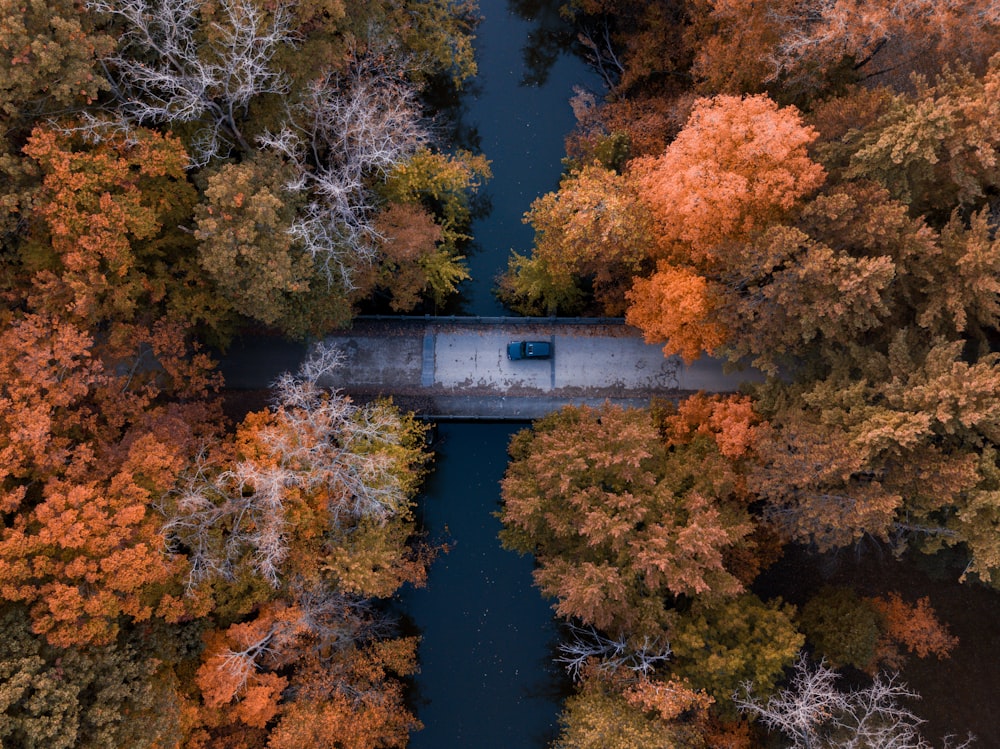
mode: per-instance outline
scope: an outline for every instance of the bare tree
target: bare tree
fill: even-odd
[[[233,578],[234,571],[247,549],[251,550],[254,569],[275,588],[279,583],[279,569],[288,552],[283,501],[286,489],[294,483],[292,473],[281,467],[263,467],[248,461],[241,461],[228,471],[209,465],[203,455],[196,463],[195,469],[183,484],[172,492],[173,499],[164,530],[176,551],[182,545],[191,564],[187,586],[192,587],[211,577]]]
[[[326,271],[329,279],[342,285],[345,290],[353,289],[353,274],[358,265],[374,261],[378,236],[372,222],[376,209],[373,181],[382,180],[428,140],[415,90],[406,80],[403,66],[390,51],[357,54],[347,74],[328,74],[310,85],[307,97],[291,112],[285,129],[261,137],[261,145],[276,150],[298,166],[298,178],[288,186],[292,191],[305,192],[311,197],[291,231],[306,250]]]
[[[347,398],[323,387],[321,380],[329,377],[343,359],[338,350],[320,344],[295,375],[284,373],[275,384],[276,408],[273,421],[258,434],[270,454],[271,461],[242,460],[231,467],[212,466],[202,455],[185,482],[168,495],[163,503],[166,520],[164,530],[176,550],[184,549],[190,561],[189,588],[217,575],[229,580],[249,553],[254,571],[276,588],[280,585],[279,571],[288,554],[289,532],[286,508],[288,493],[294,490],[322,491],[328,498],[329,523],[335,527],[364,519],[384,524],[400,512],[409,501],[398,467],[382,446],[397,444],[403,429],[399,416],[392,409],[376,406],[356,406]]]
[[[584,668],[590,664],[596,664],[598,669],[604,671],[617,671],[625,669],[639,675],[647,675],[668,660],[672,653],[668,643],[646,636],[641,643],[631,643],[625,635],[613,640],[599,632],[593,627],[581,627],[571,624],[569,628],[570,632],[570,640],[559,645],[560,656],[555,661],[564,664],[566,669],[575,679],[579,679]]]
[[[796,662],[789,686],[776,692],[765,701],[753,694],[751,683],[745,684],[741,693],[734,694],[734,702],[739,709],[758,719],[771,731],[779,731],[789,737],[792,749],[932,749],[932,745],[920,735],[919,728],[923,721],[901,703],[908,699],[920,699],[917,694],[898,681],[896,675],[876,676],[870,687],[847,691],[838,690],[835,683],[839,675],[824,662],[812,667],[803,654]],[[971,746],[971,737],[958,745],[946,739],[945,746],[955,749]]]
[[[127,124],[197,123],[201,125],[192,145],[195,164],[203,165],[215,157],[227,155],[233,146],[249,152],[250,148],[240,128],[251,100],[263,94],[284,94],[287,90],[285,78],[271,67],[271,60],[279,47],[293,42],[289,4],[279,1],[268,15],[250,0],[220,0],[217,19],[207,24],[200,15],[201,0],[87,0],[87,7],[94,12],[107,14],[120,23],[123,31],[118,51],[105,61],[117,98],[117,112]]]

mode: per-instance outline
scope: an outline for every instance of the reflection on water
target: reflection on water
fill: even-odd
[[[555,737],[559,705],[569,686],[566,675],[551,662],[557,630],[550,605],[531,584],[532,560],[500,549],[497,536],[501,523],[492,515],[499,507],[499,482],[506,466],[506,447],[510,437],[522,424],[445,424],[437,427],[435,470],[426,485],[419,518],[433,541],[445,540],[453,547],[432,564],[427,588],[403,591],[399,603],[409,623],[422,637],[419,653],[421,670],[413,682],[413,705],[425,728],[411,736],[411,749],[541,749]]]
[[[580,53],[580,49],[575,32],[560,13],[560,8],[565,2],[548,0],[510,0],[509,4],[511,11],[524,21],[530,24],[522,51],[524,70],[520,85],[533,86],[541,86],[547,83],[549,74],[558,59],[567,52]]]
[[[483,20],[477,31],[476,47],[479,75],[476,84],[463,97],[455,115],[457,131],[490,159],[494,178],[484,188],[491,210],[472,224],[473,245],[469,250],[469,264],[472,280],[461,285],[462,302],[456,314],[501,315],[505,310],[493,295],[496,276],[506,269],[511,249],[526,253],[533,243],[532,229],[521,221],[534,199],[558,187],[564,152],[564,139],[575,123],[569,101],[578,85],[600,91],[601,80],[578,58],[566,53],[554,56],[561,42],[553,30],[559,24],[558,7],[562,0],[519,2],[515,13],[506,0],[480,0],[480,9]],[[532,34],[541,41],[534,47],[527,41]],[[539,58],[528,67],[525,57]]]
[[[444,424],[437,429],[435,466],[420,503],[420,518],[432,541],[446,541],[453,547],[432,564],[426,589],[403,591],[398,602],[406,627],[415,629],[422,637],[419,653],[421,671],[412,679],[412,705],[425,728],[411,736],[411,749],[541,749],[556,737],[559,707],[570,686],[565,674],[551,662],[558,635],[550,604],[532,585],[532,560],[500,549],[498,538],[499,483],[507,463],[506,446],[517,425],[480,424]],[[503,314],[504,308],[492,297],[496,276],[505,269],[511,249],[528,252],[533,232],[520,220],[534,199],[558,186],[564,149],[563,139],[575,124],[569,102],[576,84],[598,89],[600,80],[578,59],[562,53],[571,39],[557,33],[559,0],[530,1],[480,0],[481,23],[476,42],[479,77],[447,109],[459,146],[486,153],[494,175],[484,192],[484,208],[473,222],[469,266],[473,279],[460,287],[463,302],[449,313],[487,315]]]

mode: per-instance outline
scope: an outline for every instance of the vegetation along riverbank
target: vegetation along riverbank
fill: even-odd
[[[553,749],[962,746],[973,726],[982,746],[998,745],[989,677],[977,679],[977,654],[996,657],[996,633],[955,608],[958,584],[988,620],[1000,578],[1000,9],[993,0],[774,0],[570,0],[560,7],[510,0],[508,11],[561,20],[534,48],[536,84],[553,49],[572,49],[597,71],[603,87],[576,91],[562,179],[525,213],[535,242],[515,250],[495,280],[497,299],[515,315],[618,317],[686,363],[708,356],[764,373],[732,392],[649,399],[648,407],[570,406],[540,418],[513,436],[497,514],[501,544],[534,559],[534,581],[564,627],[555,658],[571,683]],[[0,0],[0,743],[18,747],[403,748],[421,725],[409,688],[420,638],[397,625],[384,602],[424,582],[442,541],[421,536],[417,500],[433,459],[424,421],[384,399],[353,400],[330,388],[344,354],[320,344],[261,393],[229,393],[209,352],[251,336],[315,342],[366,312],[423,315],[448,307],[469,280],[471,231],[493,158],[454,135],[432,103],[476,84],[475,32],[480,12],[473,0]],[[907,678],[931,684],[946,667],[968,671],[961,698],[931,687],[922,705]],[[901,578],[895,555],[928,572]]]

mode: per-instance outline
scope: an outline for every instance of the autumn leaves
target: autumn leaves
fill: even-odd
[[[646,4],[589,2],[581,10],[624,13],[637,22],[636,31],[617,30],[625,70],[607,104],[577,100],[582,125],[569,143],[572,159],[558,191],[536,200],[526,218],[537,231],[533,252],[514,256],[500,286],[503,297],[519,311],[620,314],[666,350],[691,361],[708,352],[737,366],[753,363],[769,377],[732,398],[693,397],[652,411],[568,409],[543,419],[511,442],[512,462],[504,482],[504,544],[537,557],[536,582],[575,628],[573,668],[581,687],[565,708],[560,749],[614,744],[614,728],[658,746],[756,746],[751,732],[737,722],[733,694],[752,681],[758,690],[738,707],[797,741],[782,721],[827,719],[800,711],[811,685],[824,682],[836,726],[817,727],[815,742],[884,747],[893,735],[917,741],[918,718],[897,708],[905,692],[883,679],[863,693],[869,713],[835,690],[829,671],[800,662],[792,685],[764,702],[805,642],[827,662],[870,670],[899,667],[902,650],[943,657],[955,643],[924,600],[908,603],[895,594],[861,601],[842,590],[820,593],[801,609],[757,599],[748,588],[789,542],[829,551],[872,538],[901,552],[956,547],[968,563],[962,577],[996,582],[1000,357],[994,352],[1000,290],[998,85],[1000,56],[988,60],[955,34],[974,4],[857,4],[849,3],[689,4],[690,88],[657,76],[683,71],[684,61],[649,54],[663,21]],[[901,85],[885,64],[912,71],[936,55],[964,60],[951,69]],[[653,702],[635,702],[635,694],[668,696],[686,706],[665,723],[653,720]],[[640,672],[629,666],[652,641],[668,656]],[[650,134],[650,120],[677,130],[662,146]]]

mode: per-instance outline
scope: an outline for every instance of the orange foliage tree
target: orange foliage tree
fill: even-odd
[[[868,599],[881,617],[881,627],[884,634],[877,646],[877,658],[891,666],[901,667],[902,657],[897,646],[902,646],[922,659],[932,654],[939,658],[947,658],[959,641],[938,618],[928,598],[923,596],[913,604],[905,602],[899,593],[892,591],[886,595]]]
[[[34,314],[7,319],[0,340],[0,491],[5,520],[0,535],[0,595],[30,604],[34,629],[59,645],[111,642],[119,628],[120,616],[142,621],[155,614],[176,617],[166,595],[180,570],[180,560],[164,554],[161,521],[153,506],[173,483],[200,441],[212,432],[219,413],[201,400],[208,384],[205,359],[189,357],[178,328],[164,324],[149,330],[133,327],[117,332],[131,338],[133,360],[120,357],[106,359],[109,349],[70,324]],[[168,392],[188,401],[159,401]]]
[[[808,157],[807,148],[817,135],[792,108],[780,108],[764,95],[744,99],[722,96],[697,102],[686,126],[661,156],[635,159],[630,165],[630,177],[653,216],[657,230],[654,254],[660,260],[652,278],[637,283],[630,293],[627,320],[644,331],[648,341],[665,341],[665,353],[682,353],[690,360],[699,350],[717,351],[731,335],[712,317],[741,279],[763,261],[748,243],[769,225],[787,216],[825,180],[823,168]]]
[[[669,602],[673,596],[728,596],[742,591],[742,583],[726,567],[727,554],[734,548],[749,545],[752,527],[741,470],[750,449],[741,436],[756,430],[756,417],[720,400],[700,403],[702,409],[720,417],[704,431],[689,426],[692,411],[662,416],[662,429],[649,413],[605,407],[600,410],[569,407],[547,417],[513,438],[510,449],[513,460],[502,483],[504,531],[501,538],[507,547],[537,555],[536,582],[547,594],[558,598],[557,612],[564,617],[574,617],[614,634],[647,634],[655,638],[669,621]]]
[[[810,158],[806,150],[819,133],[804,124],[795,108],[780,107],[766,96],[746,97],[720,96],[697,101],[684,129],[661,156],[639,158],[630,163],[630,171],[640,195],[654,216],[659,232],[659,255],[665,259],[690,264],[707,270],[724,261],[725,242],[745,239],[787,214],[825,181],[824,169]]]
[[[385,402],[358,407],[341,394],[323,387],[341,360],[336,350],[319,347],[296,375],[284,374],[275,385],[276,407],[247,415],[232,440],[219,442],[197,459],[164,500],[167,534],[174,550],[187,556],[189,594],[212,601],[211,623],[196,680],[202,698],[194,718],[193,745],[259,745],[270,735],[271,744],[362,747],[401,746],[416,721],[403,704],[401,685],[395,678],[412,672],[416,641],[391,637],[391,629],[370,603],[370,597],[390,597],[404,582],[423,583],[429,552],[413,547],[412,499],[422,475],[424,462],[423,427]]]
[[[32,282],[33,289],[25,289],[38,309],[44,308],[61,317],[68,315],[85,327],[110,320],[121,322],[150,317],[157,309],[194,324],[221,324],[226,306],[212,300],[195,260],[192,236],[176,228],[189,218],[197,196],[187,177],[188,156],[178,139],[140,128],[129,136],[108,137],[95,144],[52,127],[37,125],[23,150],[43,176],[31,202],[29,237],[20,250],[24,279]]]

